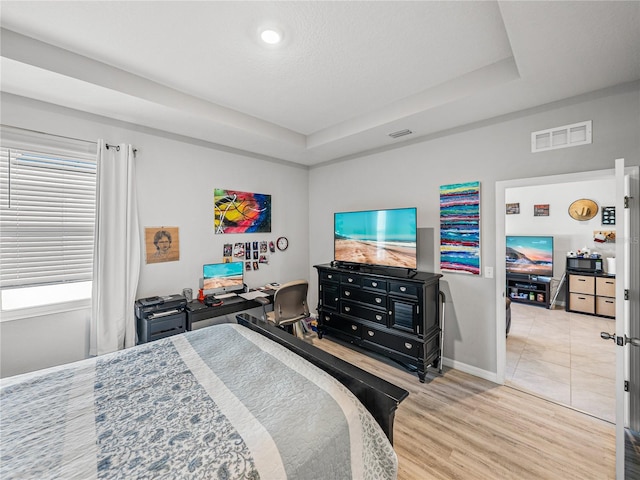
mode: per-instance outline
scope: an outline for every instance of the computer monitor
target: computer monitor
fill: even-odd
[[[227,293],[240,292],[244,290],[243,273],[244,275],[244,262],[231,262],[227,263],[207,264],[203,265],[203,288],[206,294],[210,294],[214,295]]]

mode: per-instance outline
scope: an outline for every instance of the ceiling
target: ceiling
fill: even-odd
[[[304,165],[312,165],[389,146],[459,126],[640,79],[640,1],[537,2],[455,1],[80,1],[0,1],[2,91]],[[279,46],[262,45],[257,35],[264,26],[276,27],[285,34]],[[388,134],[406,129],[414,133],[395,139]]]

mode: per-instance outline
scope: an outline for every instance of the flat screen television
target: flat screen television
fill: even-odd
[[[334,260],[341,263],[417,269],[417,212],[416,207],[408,208],[344,212],[334,213]]]
[[[553,236],[506,236],[506,273],[549,277],[553,276]]]
[[[244,283],[243,278],[244,270],[243,268],[244,262],[232,262],[226,263],[207,264],[203,265],[203,288],[206,293],[214,295],[227,293],[240,292],[244,290]]]

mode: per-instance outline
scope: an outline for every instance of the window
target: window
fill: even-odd
[[[96,189],[96,144],[22,130],[3,126],[1,130],[0,151],[0,284],[2,312],[40,306],[90,299],[93,257]]]

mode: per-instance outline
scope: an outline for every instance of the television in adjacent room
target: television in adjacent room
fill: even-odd
[[[334,261],[345,264],[393,267],[412,269],[417,269],[417,211],[415,207],[407,208],[345,212],[338,212],[334,214]]]
[[[243,273],[244,275],[244,262],[231,262],[225,263],[207,264],[203,265],[203,288],[206,293],[211,295],[238,292],[242,292],[244,288]]]
[[[534,276],[553,277],[553,236],[506,236],[506,270],[507,274],[516,274]]]

